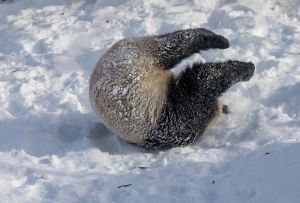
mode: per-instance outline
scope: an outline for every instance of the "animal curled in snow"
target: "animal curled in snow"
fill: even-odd
[[[135,143],[148,149],[167,149],[192,143],[203,134],[205,130],[215,117],[228,110],[227,106],[220,103],[218,98],[231,86],[240,81],[247,81],[252,77],[255,67],[251,62],[230,61],[211,63],[197,63],[185,69],[176,78],[170,70],[183,59],[199,51],[214,48],[225,49],[229,47],[229,43],[227,39],[206,29],[198,28],[178,31],[161,35],[124,39],[117,42],[103,55],[96,65],[90,79],[90,100],[93,108],[100,116],[107,127],[124,140],[131,143]]]

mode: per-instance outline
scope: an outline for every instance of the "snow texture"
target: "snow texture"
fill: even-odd
[[[69,0],[10,0],[0,2],[0,202],[225,202],[300,202],[300,67],[300,2],[296,0],[266,0],[262,2],[247,0],[177,0],[173,1],[109,0],[73,1]],[[200,141],[191,146],[153,153],[123,142],[105,128],[91,108],[88,97],[88,79],[95,64],[113,43],[123,38],[154,34],[159,34],[195,27],[205,27],[228,38],[232,47],[226,50],[209,50],[193,56],[177,67],[177,73],[187,64],[197,61],[208,62],[229,60],[253,61],[257,70],[249,82],[237,84],[222,97],[223,102],[229,105],[232,113],[228,116],[221,118],[215,126],[208,131]]]

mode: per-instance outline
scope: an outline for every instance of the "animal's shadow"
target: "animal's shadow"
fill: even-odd
[[[126,142],[122,140],[116,135],[112,132],[103,124],[99,122],[100,123],[94,123],[90,128],[89,134],[88,137],[92,144],[101,150],[102,152],[106,152],[110,154],[116,155],[121,154],[126,154],[137,153],[146,152],[146,150],[134,144],[131,144]]]

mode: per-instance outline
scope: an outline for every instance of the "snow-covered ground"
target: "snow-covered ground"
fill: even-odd
[[[300,0],[266,0],[262,1],[244,0],[179,0],[170,1],[114,0],[63,0],[6,0],[0,2],[0,202],[167,202],[222,202],[227,203],[256,202],[300,203],[300,19]],[[208,130],[203,138],[193,145],[159,152],[151,152],[123,142],[105,128],[90,107],[88,96],[88,80],[93,67],[102,54],[115,42],[125,37],[164,33],[191,27],[205,27],[225,36],[230,40],[232,47],[226,50],[209,50],[193,57],[189,60],[215,61],[234,59],[253,62],[256,66],[255,76],[248,82],[237,84],[223,95],[222,101],[229,105],[232,113],[228,116],[223,116],[214,127]]]

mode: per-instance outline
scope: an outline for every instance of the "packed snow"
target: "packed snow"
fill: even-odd
[[[226,203],[255,202],[275,202],[300,203],[300,0],[267,0],[263,1],[241,0],[173,0],[130,1],[120,0],[40,0],[2,0],[0,4],[0,202],[177,202],[222,202]],[[222,101],[230,107],[231,114],[223,117],[196,143],[190,146],[163,151],[151,152],[120,140],[105,127],[91,108],[88,97],[88,80],[94,66],[98,60],[113,43],[123,38],[164,33],[193,27],[205,27],[230,39],[231,47],[225,50],[209,50],[193,56],[179,65],[178,70],[182,69],[185,64],[195,61],[222,61],[230,59],[253,62],[256,66],[254,77],[248,82],[237,84],[222,96]]]

